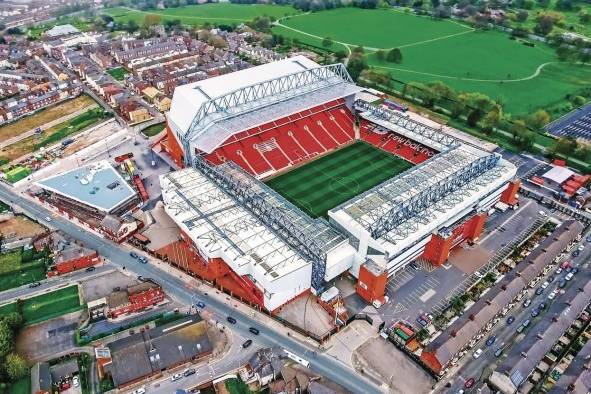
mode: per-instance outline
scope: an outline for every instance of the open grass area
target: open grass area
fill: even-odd
[[[496,31],[478,31],[450,20],[438,21],[393,10],[365,10],[354,8],[344,8],[292,17],[282,21],[283,26],[273,27],[275,33],[319,46],[323,37],[329,37],[352,48],[360,44],[366,48],[366,57],[369,65],[389,72],[394,79],[403,83],[440,81],[459,91],[481,92],[502,102],[504,111],[514,115],[528,114],[539,108],[558,108],[567,104],[566,94],[575,94],[587,86],[591,76],[591,66],[559,62],[552,48],[538,41],[532,48],[519,40],[511,40],[508,34]],[[378,48],[387,50],[394,47],[401,48],[402,62],[398,64],[378,60],[375,52]],[[335,43],[333,50],[339,50],[339,44]]]
[[[115,79],[119,81],[122,81],[128,73],[129,72],[122,67],[117,67],[105,71]]]
[[[344,148],[329,154],[284,174],[278,176],[269,180],[267,184],[312,217],[326,216],[328,210],[342,203],[380,183],[410,168],[411,164],[398,157],[363,142],[357,142]]]
[[[24,252],[20,249],[15,251],[0,254],[0,291],[2,291],[27,284],[44,279],[46,275],[46,268],[45,255],[35,256],[32,250]]]
[[[169,20],[179,20],[186,25],[203,25],[204,23],[219,24],[238,24],[251,21],[258,16],[266,16],[278,18],[288,15],[293,15],[299,13],[299,11],[290,6],[268,5],[259,4],[247,5],[224,3],[210,4],[190,5],[184,7],[172,8],[161,10],[140,11],[121,7],[103,9],[103,13],[112,16],[117,23],[126,23],[132,20],[140,25],[144,22],[145,16],[149,14],[158,15],[162,18],[162,22]]]
[[[155,136],[163,130],[164,130],[165,125],[164,121],[163,123],[159,123],[148,127],[142,130],[141,132],[145,135],[149,137]]]
[[[111,116],[101,108],[94,108],[71,119],[43,131],[43,133],[39,136],[34,135],[21,140],[4,148],[0,153],[0,157],[6,160],[11,161],[36,151],[43,147],[46,147],[59,142],[65,138],[71,136],[96,123]]]
[[[62,102],[44,109],[32,115],[25,117],[14,122],[0,127],[0,141],[3,141],[9,138],[14,137],[23,133],[41,126],[47,123],[73,113],[77,111],[90,106],[96,104],[93,99],[86,95],[82,95],[76,98]]]
[[[4,393],[0,388],[0,393],[15,394],[31,394],[31,377],[32,376],[28,375],[23,378],[11,384]]]
[[[60,316],[64,314],[76,311],[82,308],[78,291],[78,286],[74,285],[30,298],[22,300],[22,313],[24,321],[26,325],[34,324]],[[0,305],[0,316],[17,311],[18,307],[16,302]]]

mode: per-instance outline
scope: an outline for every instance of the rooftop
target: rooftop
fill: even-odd
[[[38,186],[104,212],[108,213],[116,209],[136,196],[136,191],[132,189],[118,172],[105,160],[64,172],[60,174],[35,182]]]

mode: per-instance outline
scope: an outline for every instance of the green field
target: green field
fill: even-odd
[[[335,42],[333,50],[340,50],[344,44],[352,48],[360,44],[365,47],[367,60],[370,65],[389,72],[394,79],[403,82],[429,82],[440,81],[459,91],[481,92],[503,103],[504,111],[516,115],[529,114],[533,109],[555,107],[565,104],[565,95],[575,93],[587,86],[591,78],[591,66],[558,62],[553,49],[542,43],[536,43],[534,47],[530,47],[517,40],[510,40],[508,34],[496,31],[478,31],[449,20],[438,21],[391,10],[365,10],[353,8],[343,8],[292,17],[281,22],[284,26],[273,27],[274,32],[315,45],[320,45],[322,37],[331,37]],[[394,47],[401,48],[403,59],[400,64],[379,61],[374,53],[378,49],[389,49]]]
[[[128,73],[129,72],[122,67],[117,67],[107,70],[106,72],[118,81],[123,81],[125,77]]]
[[[44,258],[38,258],[29,261],[23,262],[23,254],[21,250],[0,254],[0,291],[2,291],[27,284],[41,280],[46,277],[46,264]]]
[[[290,6],[266,5],[245,5],[225,3],[219,4],[208,3],[210,4],[192,5],[176,8],[170,8],[163,10],[158,10],[142,11],[119,7],[105,9],[103,13],[112,16],[117,23],[126,23],[131,20],[135,21],[138,25],[142,25],[146,15],[150,14],[161,16],[163,22],[167,20],[171,21],[177,19],[186,25],[201,25],[205,23],[218,24],[238,24],[252,21],[255,17],[262,16],[267,16],[276,18],[280,18],[287,15],[294,15],[300,12]]]
[[[60,316],[81,309],[81,304],[77,285],[75,285],[64,288],[23,300],[22,301],[22,315],[26,325],[34,324]],[[0,316],[17,311],[18,307],[16,302],[0,305]]]
[[[395,156],[363,142],[355,143],[274,178],[270,179],[267,184],[312,217],[326,216],[327,211],[378,184],[410,168],[411,164]]]
[[[163,130],[164,130],[165,124],[163,123],[157,123],[146,128],[141,131],[142,133],[143,134],[149,137],[150,137],[154,136],[158,134]]]

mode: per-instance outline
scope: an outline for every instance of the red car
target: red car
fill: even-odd
[[[560,268],[564,269],[563,270],[568,268],[571,267],[571,262],[567,260],[568,261],[564,261],[561,265]]]
[[[467,380],[464,385],[464,388],[468,389],[474,386],[475,381],[474,378],[471,378]]]

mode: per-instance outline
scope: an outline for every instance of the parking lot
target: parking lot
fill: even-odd
[[[380,308],[378,312],[387,325],[398,320],[405,320],[420,328],[415,321],[419,313],[439,313],[446,304],[449,294],[456,289],[458,285],[476,271],[489,262],[496,252],[516,238],[524,229],[524,223],[533,223],[539,215],[539,210],[544,210],[535,201],[523,198],[520,207],[516,210],[510,209],[504,212],[496,211],[486,222],[484,231],[477,243],[473,245],[463,244],[452,251],[447,263],[442,267],[435,269],[431,264],[418,261],[410,265],[389,279],[386,292],[389,298],[389,302]]]

